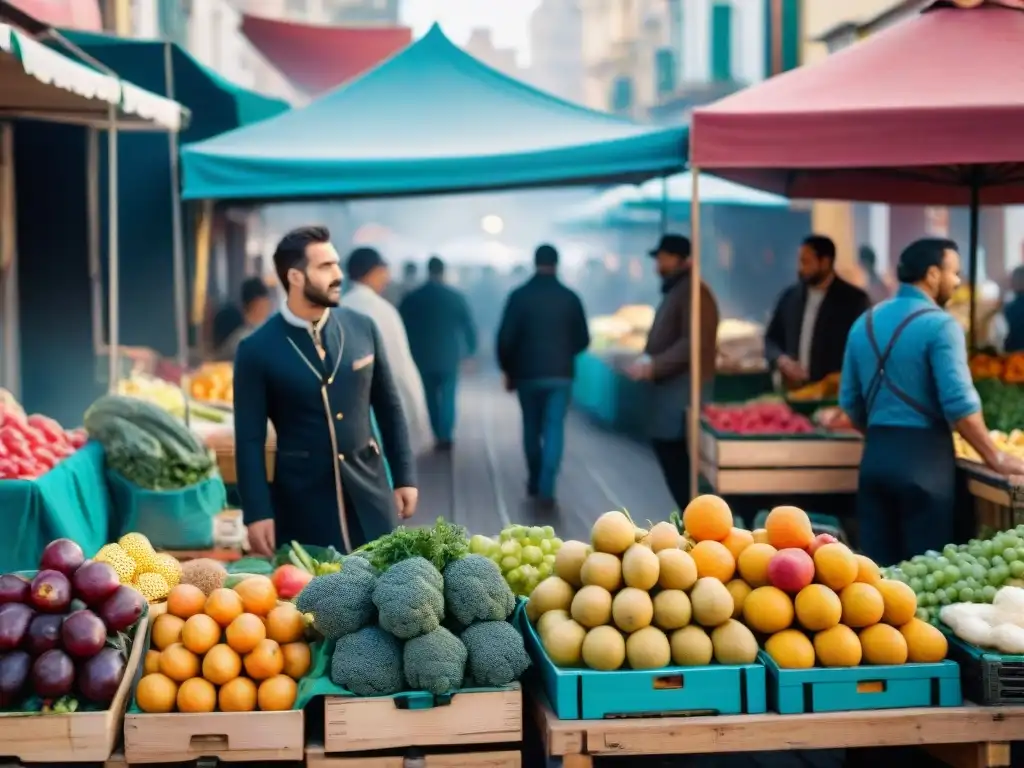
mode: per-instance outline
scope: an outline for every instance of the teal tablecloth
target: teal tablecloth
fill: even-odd
[[[91,441],[82,449],[57,465],[54,469],[37,479],[29,481],[7,480],[0,481],[0,508],[3,514],[4,533],[0,538],[0,572],[35,569],[43,549],[48,542],[57,538],[66,537],[80,544],[88,558],[109,541],[111,513],[111,502],[105,475],[105,460],[103,447]]]

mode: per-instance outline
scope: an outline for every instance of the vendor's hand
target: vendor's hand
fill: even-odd
[[[394,489],[394,495],[399,517],[404,520],[413,516],[416,510],[418,502],[418,489],[413,487],[402,487]]]
[[[809,382],[809,375],[805,369],[795,360],[789,356],[783,355],[778,358],[777,363],[778,370],[789,383],[797,385],[801,385]]]
[[[264,557],[273,557],[276,551],[275,532],[273,519],[265,519],[250,523],[247,527],[250,548],[254,554]]]
[[[1001,474],[1005,476],[1024,476],[1024,460],[1016,456],[1005,453],[1001,453],[995,469]]]
[[[625,372],[628,377],[635,381],[650,381],[653,377],[653,365],[650,360],[638,359],[632,363],[626,368]]]

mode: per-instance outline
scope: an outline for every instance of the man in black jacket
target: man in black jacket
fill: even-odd
[[[553,505],[555,485],[564,446],[564,424],[570,400],[575,358],[589,346],[589,332],[582,303],[575,293],[560,282],[556,275],[558,254],[554,247],[542,244],[535,252],[536,275],[511,293],[505,306],[497,338],[498,360],[508,389],[517,391],[522,411],[524,452],[528,469],[528,493],[546,507]]]
[[[822,235],[811,235],[804,240],[799,251],[798,283],[785,290],[779,299],[765,335],[765,351],[769,364],[778,369],[788,389],[823,379],[830,374],[841,372],[847,336],[854,322],[871,305],[865,292],[840,278],[835,271],[836,248],[832,240]]]

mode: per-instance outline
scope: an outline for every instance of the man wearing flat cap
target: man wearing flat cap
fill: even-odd
[[[687,444],[686,416],[690,402],[690,371],[693,354],[690,342],[691,314],[691,244],[687,237],[676,234],[665,234],[650,255],[654,258],[663,296],[655,316],[643,355],[628,368],[627,372],[633,379],[652,382],[652,394],[647,431],[671,495],[682,511],[690,501],[689,474],[690,459]],[[715,374],[717,329],[719,320],[717,303],[709,288],[702,282],[700,288],[700,375],[705,386],[712,384]]]

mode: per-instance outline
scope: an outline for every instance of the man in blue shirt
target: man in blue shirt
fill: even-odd
[[[954,241],[929,237],[913,243],[902,252],[898,267],[899,289],[894,298],[880,304],[858,319],[849,333],[842,370],[840,405],[866,437],[856,504],[861,551],[885,566],[943,546],[954,539],[955,457],[951,429],[958,431],[992,469],[1004,475],[1024,475],[1024,461],[998,451],[989,435],[981,411],[981,403],[971,379],[963,330],[954,318],[942,309],[960,283],[960,259]]]

